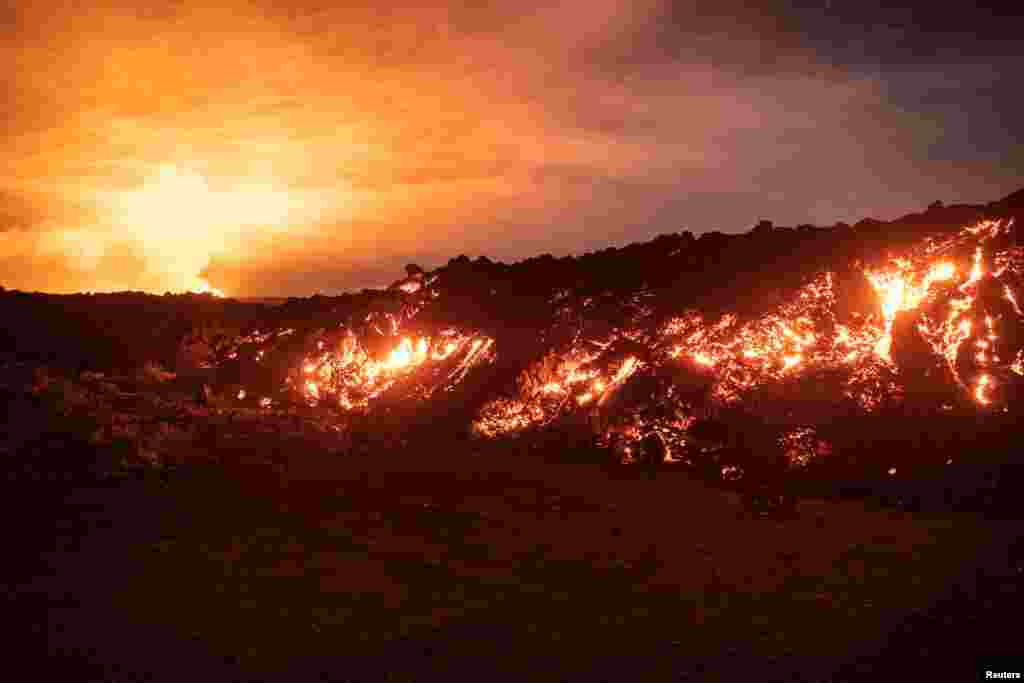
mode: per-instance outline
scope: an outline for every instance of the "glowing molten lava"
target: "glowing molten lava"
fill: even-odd
[[[450,382],[458,382],[472,366],[486,359],[493,340],[465,335],[449,330],[441,334],[438,339],[401,337],[389,353],[380,360],[374,359],[353,334],[347,332],[333,347],[319,342],[317,352],[303,361],[302,370],[307,377],[305,381],[305,393],[308,399],[315,402],[331,397],[344,409],[368,406],[369,402],[389,389],[399,380],[429,365],[450,364],[461,354],[461,361],[448,369],[446,379]]]
[[[979,378],[975,389],[974,396],[979,403],[985,405],[989,405],[992,401],[989,394],[993,384],[991,377],[986,374],[982,374]]]
[[[218,298],[223,298],[226,296],[223,291],[213,287],[203,278],[196,277],[192,286],[188,288],[188,292],[192,293],[201,294],[208,293]]]
[[[475,417],[472,428],[480,436],[493,437],[562,422],[591,430],[599,442],[614,446],[626,459],[653,455],[676,459],[695,449],[723,448],[692,436],[688,431],[698,421],[740,402],[793,428],[778,443],[791,466],[802,467],[829,451],[809,426],[838,411],[869,414],[907,403],[929,410],[951,410],[953,403],[991,410],[1005,407],[1024,370],[1024,323],[1016,299],[1024,269],[1024,249],[1006,246],[1010,223],[985,222],[956,233],[931,237],[898,257],[868,265],[847,263],[841,279],[832,272],[817,272],[773,308],[755,313],[715,315],[689,308],[667,316],[642,303],[646,292],[610,299],[625,312],[612,326],[591,297],[563,291],[553,294],[555,316],[543,337],[561,339],[519,374],[515,392],[488,402]],[[425,325],[410,325],[421,309],[439,297],[435,274],[418,287],[392,288],[402,312],[390,307],[328,331],[322,328],[307,340],[302,358],[289,355],[288,391],[312,405],[346,410],[369,409],[386,392],[397,400],[421,399],[455,388],[473,368],[495,359],[495,340],[469,328],[425,331]],[[238,341],[256,348],[248,358],[273,366],[277,341],[295,330],[256,332]],[[859,300],[836,284],[849,281],[850,265],[855,276],[866,279],[868,300]],[[925,392],[907,388],[912,383],[933,382]],[[587,326],[589,311],[603,324]],[[742,476],[726,465],[729,476]],[[549,337],[551,330],[570,330]],[[268,396],[259,405],[270,407]]]
[[[475,424],[478,433],[491,436],[546,424],[580,408],[595,416],[605,434],[620,433],[632,453],[642,435],[657,432],[673,450],[686,443],[685,430],[697,406],[711,407],[740,401],[772,386],[796,382],[810,372],[825,372],[844,379],[843,399],[853,399],[862,411],[877,411],[884,403],[903,400],[898,366],[894,360],[894,333],[899,335],[901,354],[922,352],[908,337],[917,333],[971,401],[982,407],[998,404],[999,375],[1024,374],[1024,349],[1005,348],[1001,326],[1022,324],[1015,294],[1024,270],[1024,253],[1016,248],[995,253],[996,273],[987,267],[984,244],[1006,234],[1011,224],[987,221],[953,234],[928,239],[916,248],[882,266],[862,271],[877,297],[877,309],[852,314],[851,320],[839,322],[836,312],[837,293],[832,272],[820,273],[774,311],[744,321],[731,314],[709,322],[700,312],[689,310],[663,324],[654,336],[645,335],[646,320],[601,339],[577,339],[570,347],[556,351],[559,363],[545,362],[540,384],[525,384],[517,401],[496,400],[484,408]],[[642,407],[645,394],[619,418],[613,395],[628,384],[630,375],[644,376],[672,367],[687,368],[694,378],[706,377],[710,387],[706,397],[673,385],[654,402],[661,407],[651,411]],[[613,360],[611,350],[620,342],[639,339],[647,346],[649,358]],[[795,461],[804,462],[819,450],[802,431],[784,445]],[[996,292],[1004,309],[979,298],[983,287]],[[974,350],[967,361],[962,351],[967,342]],[[910,327],[896,325],[900,316],[908,316]],[[995,278],[995,289],[986,283]]]
[[[928,294],[933,284],[937,282],[947,281],[954,277],[956,270],[954,263],[944,262],[933,265],[919,282],[915,279],[914,265],[905,259],[895,260],[896,270],[867,273],[867,277],[881,299],[884,324],[884,332],[875,347],[876,354],[890,361],[892,328],[897,312],[916,309]]]

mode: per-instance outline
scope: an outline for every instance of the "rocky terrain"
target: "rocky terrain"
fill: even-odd
[[[1018,405],[1023,319],[1017,306],[1024,192],[987,205],[940,206],[891,222],[864,220],[853,226],[779,228],[765,222],[742,235],[681,233],[573,258],[540,257],[511,265],[460,256],[432,272],[413,265],[390,289],[264,305],[202,295],[49,295],[0,291],[0,388],[7,411],[2,443],[7,518],[18,521],[6,582],[9,613],[22,625],[15,649],[77,680],[172,680],[201,672],[219,680],[427,680],[471,674],[579,680],[730,678],[753,671],[772,680],[851,680],[958,665],[973,676],[977,657],[1014,651],[1002,624],[1020,603]]]

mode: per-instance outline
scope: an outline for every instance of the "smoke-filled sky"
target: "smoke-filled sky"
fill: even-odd
[[[572,0],[553,6],[528,0],[498,3],[319,3],[312,0],[181,0],[143,11],[127,0],[0,2],[0,264],[0,283],[8,288],[61,292],[139,289],[163,293],[196,287],[200,275],[231,295],[250,296],[305,295],[387,285],[409,261],[433,268],[461,253],[510,261],[547,252],[562,255],[639,241],[667,232],[744,231],[763,218],[785,225],[899,217],[937,200],[981,203],[1024,187],[1024,95],[1016,82],[1024,69],[1021,25],[1014,17],[970,3],[885,4],[861,0],[773,1],[754,8],[744,1]]]

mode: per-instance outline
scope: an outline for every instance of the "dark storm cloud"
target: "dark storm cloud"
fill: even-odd
[[[1002,56],[1020,57],[1020,12],[1010,3],[942,2],[889,3],[870,1],[833,0],[824,2],[810,2],[795,4],[793,16],[797,18],[794,23],[806,36],[806,45],[828,59],[862,65],[885,66],[914,64],[928,66],[953,58],[957,61],[985,60]]]

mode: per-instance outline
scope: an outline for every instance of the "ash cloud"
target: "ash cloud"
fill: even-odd
[[[763,217],[780,224],[854,222],[865,215],[890,219],[922,208],[938,197],[980,202],[1016,189],[1024,158],[1018,148],[1021,97],[1006,83],[1021,64],[1002,28],[954,10],[951,14],[868,13],[836,1],[830,14],[817,6],[770,3],[754,10],[737,3],[624,2],[568,2],[554,9],[533,3],[473,8],[443,3],[392,5],[389,14],[369,2],[336,7],[304,2],[285,10],[268,3],[212,7],[182,1],[156,14],[106,2],[88,14],[18,7],[4,21],[2,55],[13,66],[0,85],[15,107],[0,119],[0,141],[5,155],[0,212],[5,286],[61,291],[130,285],[162,291],[180,286],[165,270],[176,259],[234,295],[302,295],[387,283],[413,255],[430,267],[460,253],[518,260],[541,252],[562,254],[636,241],[676,230],[741,232]],[[167,164],[195,170],[210,183],[208,207],[184,200],[164,202],[180,214],[153,221],[124,211],[124,195],[148,186]],[[175,257],[182,244],[166,237],[181,230],[190,235],[187,258]],[[116,258],[124,244],[145,263]],[[967,37],[990,26],[991,41]],[[921,60],[912,45],[943,59]],[[268,209],[252,209],[262,195]]]

